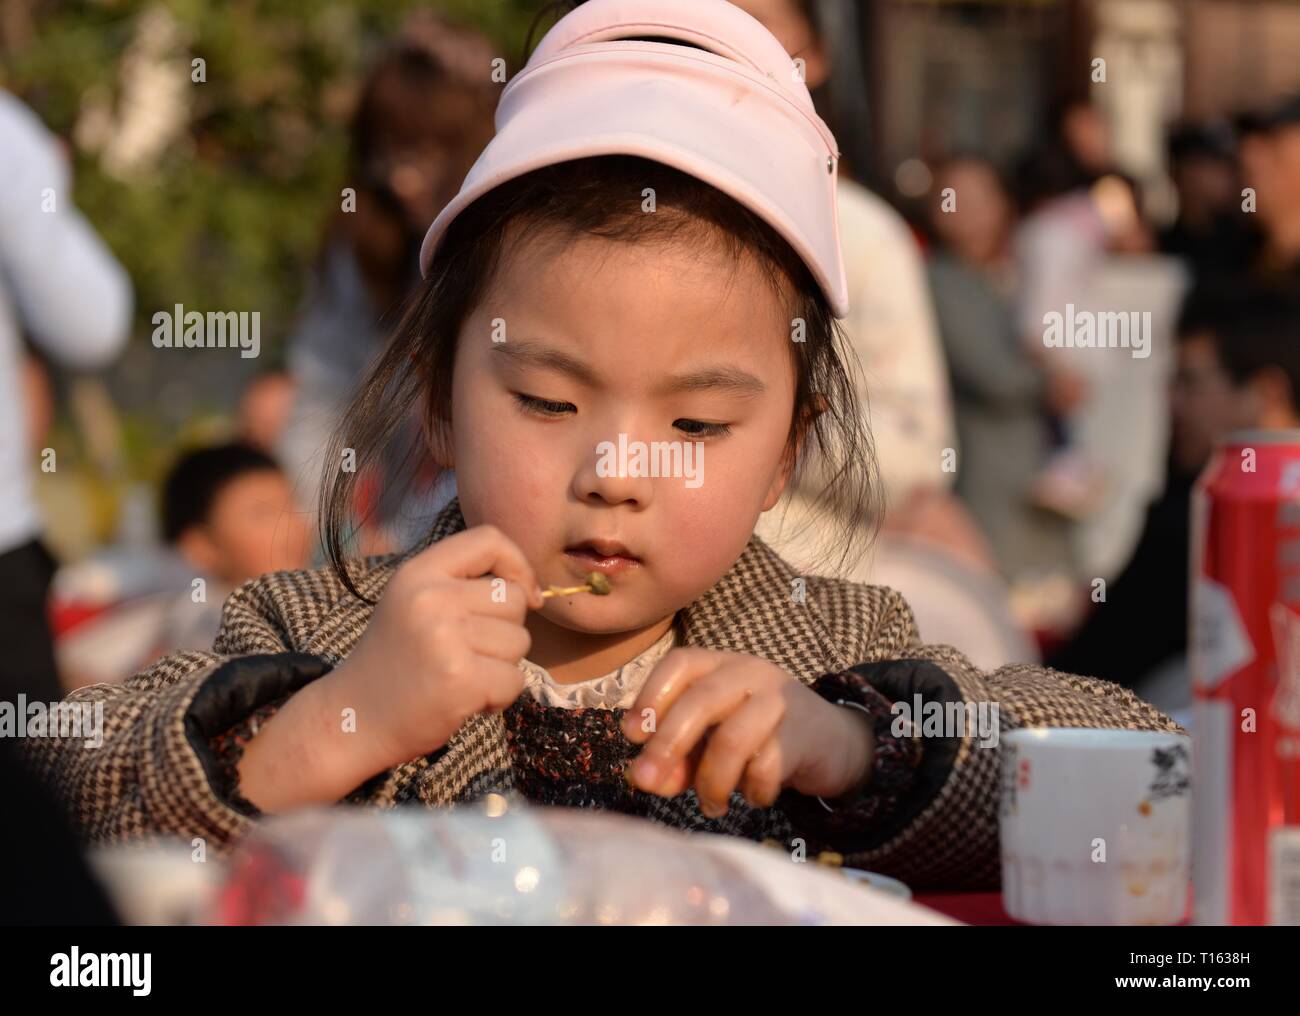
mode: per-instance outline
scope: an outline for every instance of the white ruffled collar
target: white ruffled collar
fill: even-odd
[[[607,674],[575,683],[559,683],[542,667],[526,659],[520,659],[519,666],[526,676],[525,691],[541,704],[570,709],[582,708],[625,709],[632,705],[654,666],[676,643],[675,622],[661,638],[632,660]]]

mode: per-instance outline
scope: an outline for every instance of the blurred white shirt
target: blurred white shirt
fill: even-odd
[[[54,361],[77,370],[103,367],[121,351],[129,335],[132,294],[129,278],[72,203],[69,170],[55,139],[30,110],[10,94],[0,91],[0,226],[0,478],[0,554],[38,537],[42,529],[34,495],[28,419],[21,379],[23,331]]]
[[[839,229],[850,299],[849,315],[842,323],[864,373],[865,390],[858,393],[867,413],[884,489],[890,508],[902,505],[910,493],[919,488],[950,489],[956,473],[943,471],[943,449],[956,447],[952,400],[947,370],[920,249],[904,220],[888,203],[850,179],[842,176],[838,182]]]

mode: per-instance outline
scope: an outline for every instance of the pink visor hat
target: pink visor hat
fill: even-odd
[[[544,166],[590,156],[620,154],[640,156],[680,169],[733,197],[769,223],[806,262],[838,318],[848,313],[848,296],[839,240],[836,195],[837,142],[817,114],[797,64],[762,24],[725,0],[590,0],[558,21],[540,42],[521,71],[505,86],[495,115],[496,135],[472,166],[459,191],[430,226],[420,250],[421,272],[427,273],[440,240],[456,216],[480,196],[507,181]],[[704,50],[666,43],[618,40],[648,36],[678,39]]]

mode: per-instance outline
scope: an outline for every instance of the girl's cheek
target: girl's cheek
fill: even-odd
[[[672,520],[668,529],[675,535],[667,551],[692,573],[704,570],[718,570],[735,559],[748,541],[747,516],[739,516],[727,498],[714,493],[704,496],[701,490],[683,491],[672,507]]]

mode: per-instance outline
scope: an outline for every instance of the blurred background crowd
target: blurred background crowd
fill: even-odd
[[[853,306],[843,328],[858,365],[887,505],[872,552],[844,573],[900,588],[915,609],[923,638],[957,645],[983,666],[1030,659],[1123,682],[1179,716],[1188,701],[1186,662],[1189,516],[1194,479],[1229,430],[1300,427],[1300,2],[1227,0],[738,0],[790,50],[841,146],[840,227]],[[225,595],[248,577],[321,561],[314,521],[328,433],[418,277],[416,252],[424,231],[489,139],[498,92],[554,17],[541,0],[314,0],[228,4],[134,0],[5,0],[0,6],[0,621],[8,654],[0,663],[0,696],[54,697],[85,682],[122,680],[164,652],[211,646]],[[383,463],[365,464],[356,551],[384,553],[412,543],[455,487],[423,461],[414,420]],[[261,352],[157,346],[155,314],[258,312]],[[817,489],[814,468],[758,531],[797,564],[824,557],[816,528],[799,524]],[[1130,316],[1146,345],[1098,349],[1044,344],[1050,314]]]

